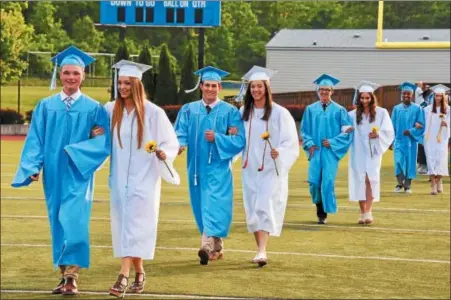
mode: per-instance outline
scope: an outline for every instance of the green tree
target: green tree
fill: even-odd
[[[120,44],[116,52],[115,59],[115,63],[119,62],[121,60],[129,60],[129,53],[127,47],[125,43],[121,43],[123,44]],[[114,79],[115,73],[113,73],[113,74],[110,97],[112,102],[114,99],[114,89],[115,91],[114,83]]]
[[[195,56],[194,46],[191,42],[186,49],[185,52],[182,70],[180,82],[180,87],[178,97],[178,103],[183,104],[191,102],[191,101],[199,99],[199,93],[197,90],[192,92],[193,93],[186,94],[185,91],[191,89],[195,86],[197,82],[197,78],[194,74],[197,68],[197,62]]]
[[[176,104],[177,101],[176,96],[177,92],[177,88],[176,84],[174,80],[174,69],[171,63],[170,58],[170,54],[167,45],[163,43],[161,49],[158,67],[158,72],[156,88],[154,102],[160,106],[165,105]]]
[[[3,9],[0,10],[0,49],[1,47],[0,56],[0,83],[4,83],[10,81],[15,80],[21,75],[27,64],[21,57],[28,47],[31,41],[33,30],[32,26],[26,25],[19,6],[6,11]]]
[[[155,78],[153,68],[151,68],[151,69],[144,73],[142,78],[142,82],[148,98],[151,101],[155,100],[154,99],[155,89],[156,87],[155,82]],[[142,48],[138,58],[138,62],[144,64],[152,66],[151,52],[150,51],[147,45]]]

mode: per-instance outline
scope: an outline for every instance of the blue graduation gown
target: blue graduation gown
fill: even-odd
[[[407,107],[402,103],[394,106],[391,116],[395,132],[394,149],[395,171],[395,175],[398,175],[402,172],[407,178],[412,179],[416,178],[416,167],[418,144],[422,142],[425,124],[425,119],[424,112],[419,105],[412,103]],[[419,129],[415,128],[415,122],[422,124],[423,128]],[[404,136],[403,133],[405,130],[409,130],[411,136]]]
[[[43,183],[52,238],[53,260],[55,267],[59,265],[76,265],[85,268],[89,267],[90,262],[89,255],[89,224],[93,195],[94,173],[109,155],[110,151],[110,135],[106,134],[90,139],[90,131],[96,125],[103,127],[109,133],[109,121],[106,111],[98,102],[82,94],[72,105],[71,110],[67,111],[59,93],[39,101],[34,110],[31,125],[24,146],[19,167],[12,183],[13,187],[28,186],[31,182],[30,176],[39,172],[43,167]]]
[[[352,142],[353,133],[342,133],[342,126],[352,126],[352,122],[344,108],[333,101],[327,107],[324,112],[321,102],[317,101],[307,107],[304,113],[300,129],[303,140],[303,148],[309,157],[308,149],[314,145],[318,147],[313,156],[309,158],[308,180],[313,203],[318,203],[322,200],[324,211],[328,213],[335,213],[337,210],[336,195],[335,197],[334,186],[339,161],[344,157]],[[330,149],[322,146],[322,139],[329,139]]]
[[[188,146],[187,161],[189,187],[192,209],[200,233],[208,236],[227,237],[232,220],[233,200],[233,182],[231,166],[231,162],[234,156],[241,152],[245,145],[245,132],[239,112],[234,106],[222,101],[215,105],[209,115],[201,100],[186,104],[182,107],[178,115],[175,126],[175,131],[181,146]],[[213,130],[215,134],[215,143],[208,142],[205,138],[206,130]],[[233,136],[227,134],[229,127],[238,127],[238,134]],[[209,164],[210,149],[211,151],[211,160]]]

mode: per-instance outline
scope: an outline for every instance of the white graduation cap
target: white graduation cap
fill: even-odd
[[[114,84],[114,96],[116,99],[117,95],[117,77],[120,76],[125,76],[138,78],[140,81],[142,78],[142,74],[152,68],[152,66],[131,61],[125,60],[121,60],[111,67],[115,68]]]
[[[362,81],[356,86],[353,101],[353,105],[355,105],[357,100],[357,97],[358,93],[372,93],[380,87],[380,85],[378,84],[367,81]]]
[[[246,81],[250,83],[250,82],[258,80],[265,81],[269,82],[272,77],[279,72],[266,68],[254,65],[242,78],[242,84],[239,92],[236,98],[235,99],[236,102],[242,101],[243,98],[246,90]]]
[[[432,90],[434,94],[444,94],[451,89],[446,86],[441,84],[437,84],[439,85],[436,85],[432,87],[431,86],[431,91]]]

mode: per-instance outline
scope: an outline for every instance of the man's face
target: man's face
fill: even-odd
[[[215,101],[218,97],[219,94],[222,89],[222,87],[220,83],[216,81],[204,81],[200,86],[202,93],[203,98],[206,102],[211,103]]]
[[[320,86],[318,90],[321,102],[326,102],[330,101],[331,97],[333,93],[333,89],[331,87],[325,86]]]
[[[402,93],[402,99],[403,103],[407,105],[410,104],[410,103],[412,99],[413,94],[412,92],[408,90],[404,90]]]
[[[60,75],[60,79],[62,83],[64,89],[71,91],[75,91],[78,90],[81,84],[84,79],[84,71],[82,67],[73,65],[64,65],[61,70]]]

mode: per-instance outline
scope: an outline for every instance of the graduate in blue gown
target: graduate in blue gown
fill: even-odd
[[[411,181],[416,178],[416,165],[417,159],[418,143],[422,143],[425,123],[424,111],[421,107],[413,102],[413,97],[416,87],[413,83],[405,82],[400,85],[402,102],[394,107],[391,116],[395,132],[395,139],[393,144],[389,149],[394,149],[395,173],[398,183],[394,191],[398,193],[403,192],[408,193],[412,193],[411,186]]]
[[[327,213],[336,213],[337,207],[334,185],[339,162],[345,155],[351,144],[353,135],[352,130],[352,123],[347,113],[346,109],[341,106],[332,100],[333,88],[339,81],[339,80],[327,74],[323,74],[313,82],[317,85],[317,92],[320,100],[308,106],[304,112],[301,127],[301,133],[303,141],[303,147],[308,157],[309,162],[308,179],[311,194],[313,202],[317,207],[318,224],[325,224],[327,221]]]
[[[245,143],[245,133],[241,117],[237,108],[219,99],[218,96],[221,90],[221,78],[227,75],[227,72],[211,67],[206,67],[194,73],[199,76],[199,83],[203,96],[201,100],[185,104],[181,109],[176,120],[175,129],[182,151],[188,146],[187,157],[188,181],[192,208],[197,225],[202,237],[202,245],[198,253],[201,264],[206,265],[208,261],[221,258],[223,254],[223,243],[222,238],[227,237],[232,220],[233,200],[233,182],[231,164],[232,158],[243,150]],[[233,127],[238,130],[235,135],[229,134],[229,129]],[[187,92],[194,91],[197,87]]]
[[[91,138],[90,133],[93,127],[100,126],[109,130],[109,120],[105,109],[98,102],[83,94],[79,88],[84,78],[84,68],[95,60],[72,45],[51,59],[55,66],[51,87],[55,89],[57,66],[61,67],[60,78],[64,89],[59,93],[40,100],[34,110],[31,125],[23,149],[19,166],[12,183],[13,187],[26,186],[39,179],[39,174],[43,168],[43,184],[51,232],[53,260],[55,267],[59,266],[63,277],[52,293],[69,295],[78,293],[77,283],[79,268],[88,268],[90,263],[89,224],[94,187],[94,173],[110,154],[110,135],[101,135]]]

